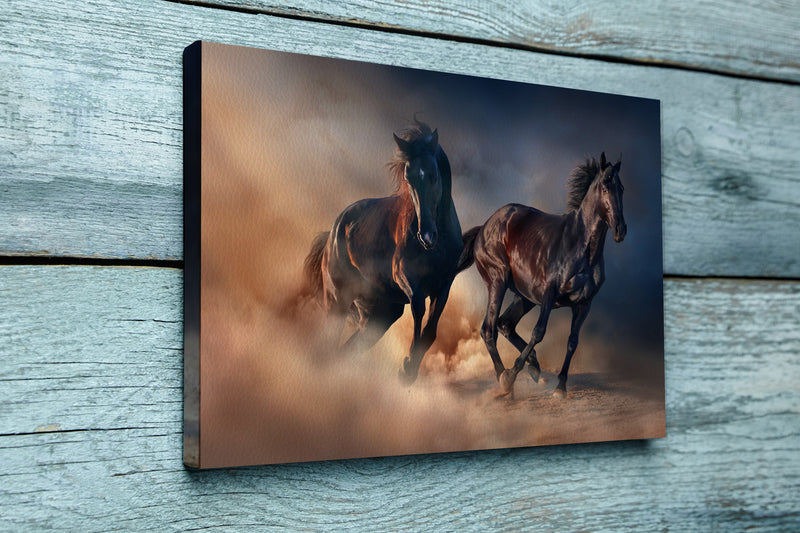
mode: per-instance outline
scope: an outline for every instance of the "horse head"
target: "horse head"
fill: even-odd
[[[443,186],[436,155],[439,148],[438,141],[438,130],[431,131],[426,125],[421,125],[418,129],[412,132],[409,139],[404,139],[395,134],[393,136],[400,153],[400,157],[404,164],[401,177],[407,189],[409,198],[413,206],[417,222],[417,231],[416,236],[421,245],[427,250],[433,249],[436,245],[438,240],[437,222],[438,208],[443,192]]]
[[[626,237],[627,229],[623,212],[623,195],[624,189],[619,176],[621,164],[621,158],[613,165],[606,161],[604,151],[601,156],[599,173],[595,181],[596,192],[599,211],[603,220],[612,231],[614,241],[619,243]]]

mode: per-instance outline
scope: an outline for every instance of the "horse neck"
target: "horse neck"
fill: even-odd
[[[437,208],[437,218],[441,220],[449,216],[449,212],[453,204],[451,194],[451,189],[450,184],[448,179],[447,185],[443,182],[442,192]]]
[[[602,257],[608,226],[605,222],[600,214],[598,202],[595,194],[590,190],[582,201],[580,206],[575,212],[576,221],[576,226],[580,228],[581,234],[579,237],[580,245],[584,250],[584,254],[589,260],[590,264],[596,264]]]
[[[439,147],[436,155],[437,165],[439,169],[440,178],[442,182],[442,192],[437,211],[439,218],[447,216],[452,205],[452,184],[451,169],[448,158],[443,150]]]

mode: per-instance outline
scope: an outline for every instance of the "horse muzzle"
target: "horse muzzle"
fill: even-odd
[[[423,233],[419,232],[417,234],[417,238],[420,243],[424,249],[429,250],[433,249],[435,247],[438,240],[438,234],[435,230],[433,231],[427,231]]]
[[[623,241],[627,233],[627,226],[625,222],[621,222],[616,225],[613,230],[613,235],[614,241],[618,243]]]

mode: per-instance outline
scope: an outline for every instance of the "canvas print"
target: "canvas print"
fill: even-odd
[[[659,101],[648,99],[200,42],[189,46],[184,54],[185,150],[185,403],[184,462],[200,468],[661,437],[665,434]]]

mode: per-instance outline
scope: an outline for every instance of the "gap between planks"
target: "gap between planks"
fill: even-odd
[[[113,258],[74,256],[17,255],[0,255],[0,266],[77,266],[100,267],[139,267],[162,268],[183,270],[185,261],[178,259],[153,259]],[[708,281],[720,280],[733,281],[755,281],[778,282],[800,282],[800,277],[779,277],[735,275],[707,275],[672,274],[664,273],[663,279],[669,281],[693,280]]]
[[[0,255],[0,266],[76,266],[145,267],[183,269],[184,263],[183,259],[112,258],[77,256],[20,255]]]
[[[669,60],[650,60],[608,55],[574,52],[524,44],[452,34],[413,29],[355,19],[346,20],[316,16],[310,12],[300,12],[294,13],[251,7],[214,4],[200,0],[164,0],[171,3],[245,14],[262,15],[300,21],[330,24],[331,25],[418,37],[422,37],[454,42],[489,46],[566,57],[592,60],[615,64],[635,65],[713,74],[732,78],[775,83],[793,86],[800,85],[800,81],[785,79],[778,77],[744,73],[739,71],[696,66]]]

